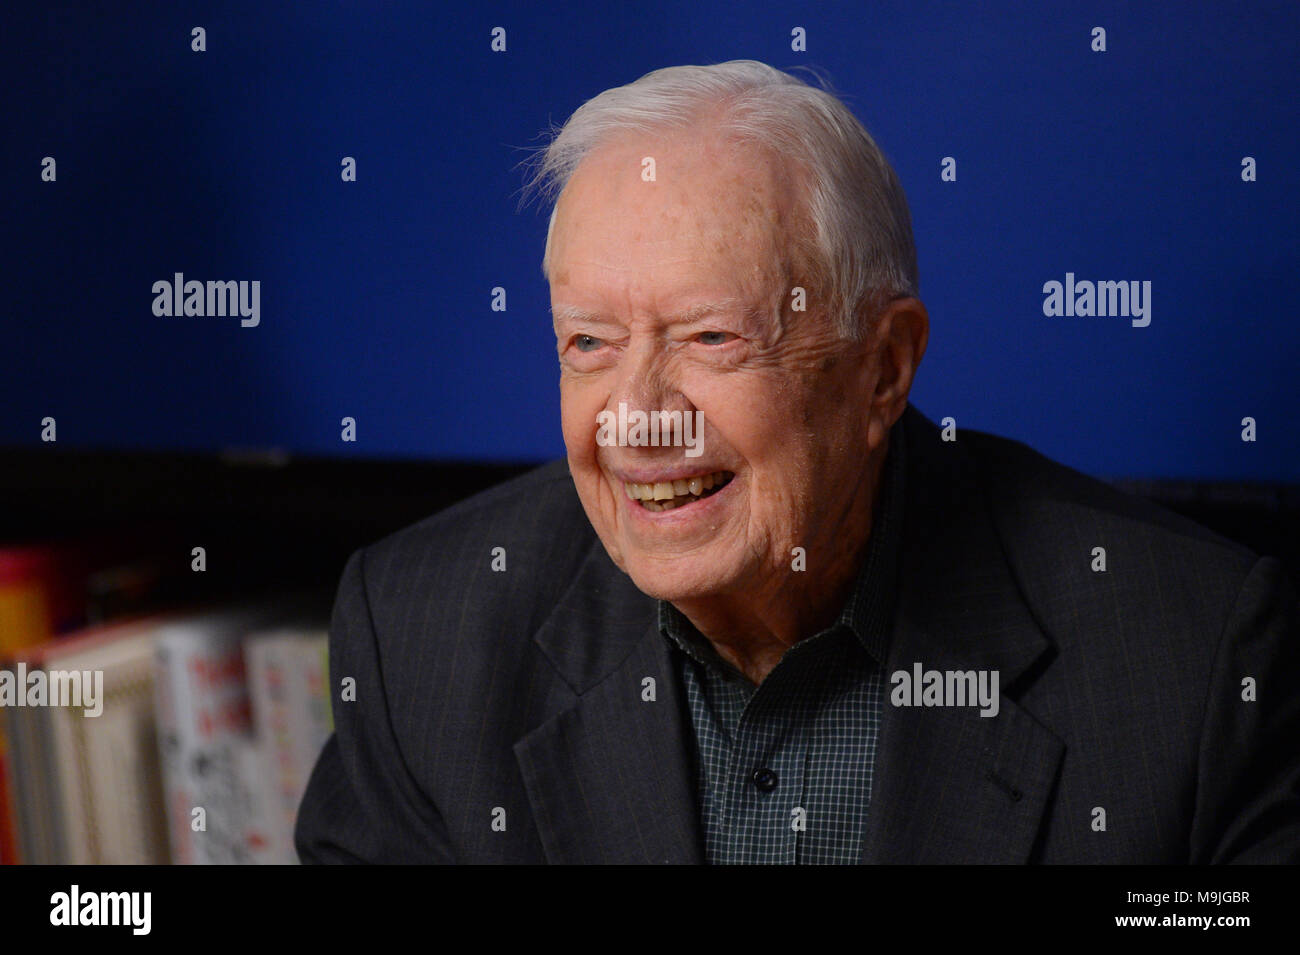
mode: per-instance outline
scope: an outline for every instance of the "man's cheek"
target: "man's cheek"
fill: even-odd
[[[595,427],[593,414],[590,419],[576,411],[564,411],[562,419],[562,432],[565,443],[571,452],[585,458],[590,458],[594,449],[594,441]]]

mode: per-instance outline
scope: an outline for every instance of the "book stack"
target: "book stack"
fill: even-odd
[[[295,595],[253,605],[135,615],[55,634],[40,567],[49,567],[28,553],[6,562],[0,549],[0,738],[8,743],[0,751],[0,862],[42,864],[291,864],[297,861],[292,839],[297,808],[318,755],[331,731],[326,631],[319,603]]]

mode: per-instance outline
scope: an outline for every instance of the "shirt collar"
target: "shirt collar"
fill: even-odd
[[[890,444],[882,476],[881,493],[866,551],[853,587],[836,622],[828,629],[845,628],[851,631],[875,661],[883,666],[886,660],[895,602],[901,535],[906,463],[905,434],[901,418],[890,431]],[[658,600],[658,630],[697,662],[708,666],[732,670],[682,613],[665,600]]]

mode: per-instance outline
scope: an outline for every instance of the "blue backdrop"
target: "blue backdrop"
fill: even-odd
[[[42,417],[57,419],[59,446],[170,449],[273,447],[329,455],[525,460],[562,455],[555,356],[540,265],[547,209],[519,205],[526,149],[595,93],[662,66],[743,58],[823,68],[894,163],[910,200],[933,336],[912,397],[927,415],[1016,437],[1073,466],[1104,476],[1295,480],[1300,477],[1299,330],[1290,302],[1297,269],[1297,73],[1300,8],[1296,3],[975,3],[735,3],[728,0],[618,4],[223,3],[37,4],[10,6],[3,21],[5,302],[0,372],[0,444],[38,447]],[[151,284],[179,272],[198,280],[260,280],[261,324],[244,329],[236,318],[155,317]],[[1071,273],[1084,279],[1151,281],[1152,322],[1043,315],[1043,284]],[[341,417],[357,419],[357,443],[340,442]],[[1241,418],[1258,420],[1258,442],[1241,442]],[[356,157],[357,181],[340,180],[342,157]],[[493,287],[507,289],[507,312],[490,309]],[[505,27],[507,52],[491,51],[491,30]],[[944,156],[957,160],[956,182],[940,180]],[[790,49],[793,28],[806,29],[807,53]],[[194,26],[206,29],[206,52],[190,49]],[[57,181],[40,179],[45,156],[56,159]],[[1257,161],[1258,181],[1242,181],[1245,156]],[[1093,27],[1106,29],[1106,52],[1093,51]]]

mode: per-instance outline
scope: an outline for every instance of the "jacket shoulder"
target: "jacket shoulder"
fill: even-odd
[[[1261,558],[1250,549],[1148,500],[1123,491],[1055,461],[1015,440],[977,432],[967,432],[968,448],[978,463],[1006,554],[1027,597],[1057,638],[1094,639],[1118,625],[1131,635],[1160,633],[1160,639],[1201,656],[1213,652],[1245,581]]]
[[[426,634],[442,625],[455,627],[490,626],[493,621],[509,622],[511,632],[525,638],[539,627],[597,539],[578,498],[565,461],[559,459],[475,495],[365,547],[354,558],[363,564],[363,578],[377,631],[383,632],[410,620],[420,621]]]
[[[1059,511],[1063,515],[1090,516],[1096,525],[1146,535],[1170,548],[1203,552],[1208,558],[1216,555],[1229,565],[1250,567],[1259,557],[1248,548],[1147,499],[1131,494],[1051,459],[1019,441],[982,432],[967,432],[973,451],[988,479],[992,495],[1003,508],[1016,505],[1042,512]]]

